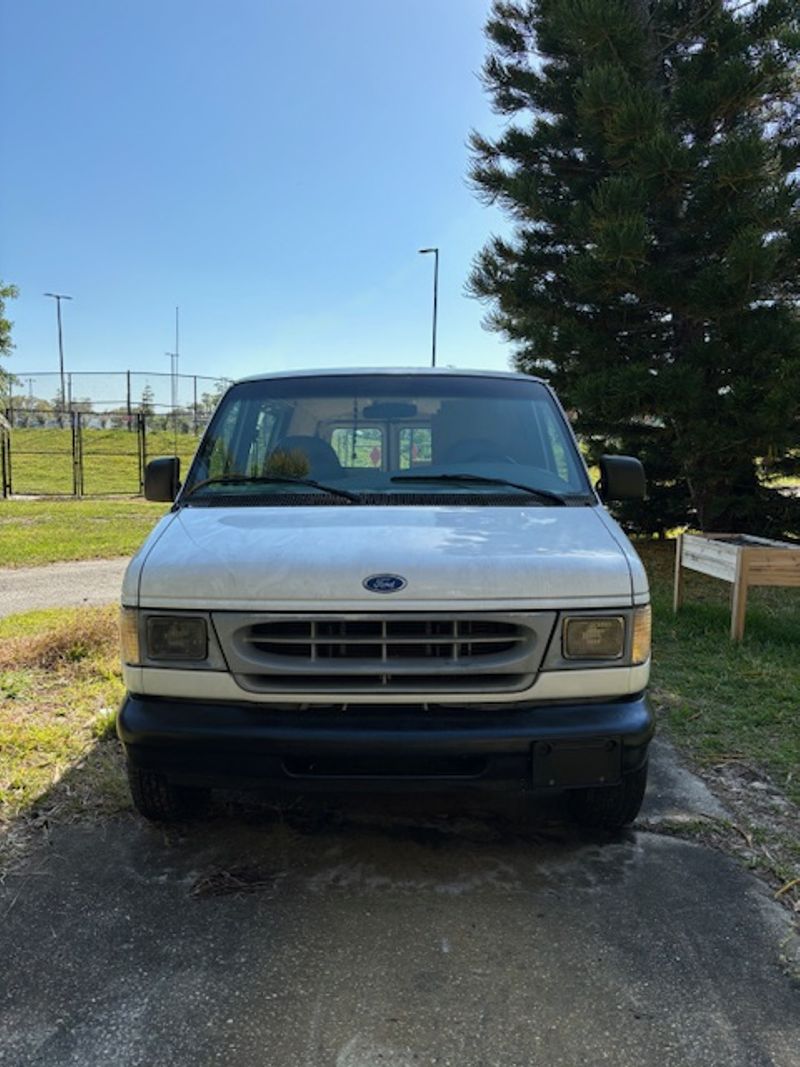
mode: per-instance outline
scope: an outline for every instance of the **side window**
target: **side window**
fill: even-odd
[[[335,427],[332,432],[330,442],[343,468],[357,468],[380,469],[383,461],[384,449],[383,430],[377,427]]]
[[[273,404],[255,404],[251,401],[234,400],[226,405],[220,423],[216,426],[214,437],[204,444],[200,457],[203,473],[198,472],[198,476],[213,478],[234,474],[258,475],[262,473],[265,460],[273,444],[281,411]]]
[[[399,469],[407,469],[421,465],[429,465],[432,459],[431,430],[429,426],[419,426],[415,427],[402,427],[399,432]]]
[[[536,404],[535,408],[546,444],[546,450],[549,463],[552,469],[563,482],[570,482],[574,471],[566,450],[563,430],[555,421],[556,416],[548,404]]]
[[[278,420],[278,414],[272,406],[265,406],[258,413],[255,420],[247,457],[246,468],[248,474],[255,476],[263,474],[267,456],[274,445]]]
[[[201,476],[212,478],[224,476],[236,471],[235,458],[233,454],[232,445],[233,436],[241,414],[242,406],[241,401],[234,401],[228,405],[221,423],[218,428],[210,452],[207,456],[206,473]]]

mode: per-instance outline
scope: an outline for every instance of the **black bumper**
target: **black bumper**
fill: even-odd
[[[465,707],[362,706],[284,711],[253,703],[203,703],[127,695],[118,714],[117,728],[129,761],[135,766],[161,772],[178,784],[239,788],[276,787],[308,791],[316,789],[445,788],[450,784],[488,788],[553,789],[613,784],[644,763],[655,723],[644,694],[611,702],[482,709]]]

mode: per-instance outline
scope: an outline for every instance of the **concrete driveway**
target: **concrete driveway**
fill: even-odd
[[[139,1067],[225,1064],[229,1067],[519,1067],[612,1064],[616,1067],[796,1067],[800,1062],[800,991],[782,968],[780,952],[789,950],[789,918],[755,877],[723,855],[659,831],[665,818],[691,820],[720,810],[700,782],[681,769],[667,745],[659,743],[642,829],[611,839],[580,833],[565,823],[559,802],[552,801],[527,820],[510,805],[467,809],[463,798],[303,803],[289,810],[239,806],[205,823],[164,831],[131,818],[53,830],[38,851],[0,887],[0,1063],[21,1066]]]
[[[111,603],[119,599],[123,575],[130,557],[116,559],[63,562],[34,567],[0,568],[0,617],[44,608],[59,607],[76,607]]]

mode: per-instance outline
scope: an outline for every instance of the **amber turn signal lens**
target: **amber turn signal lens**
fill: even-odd
[[[651,644],[652,622],[651,606],[648,605],[634,609],[631,661],[633,665],[641,665],[649,659],[651,652]]]
[[[131,608],[121,607],[119,621],[120,629],[121,656],[123,663],[130,665],[138,665],[140,661],[138,610]]]

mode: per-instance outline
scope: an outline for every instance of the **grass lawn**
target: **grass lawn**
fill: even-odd
[[[156,522],[167,509],[167,505],[149,503],[136,498],[128,500],[0,500],[0,566],[38,565],[61,560],[78,560],[129,555],[133,553]]]
[[[130,807],[120,751],[114,737],[114,713],[124,690],[119,676],[116,608],[41,611],[0,620],[0,849],[0,860],[14,856],[26,828],[46,820],[113,813]]]
[[[11,468],[13,493],[20,495],[72,494],[73,489],[72,434],[70,429],[37,428],[33,429],[11,429]],[[84,494],[136,494],[139,488],[138,437],[136,433],[121,429],[106,430],[84,429],[82,435]],[[181,460],[181,469],[184,474],[200,439],[191,434],[177,434],[167,431],[148,432],[146,439],[146,459],[167,455],[178,455]]]

